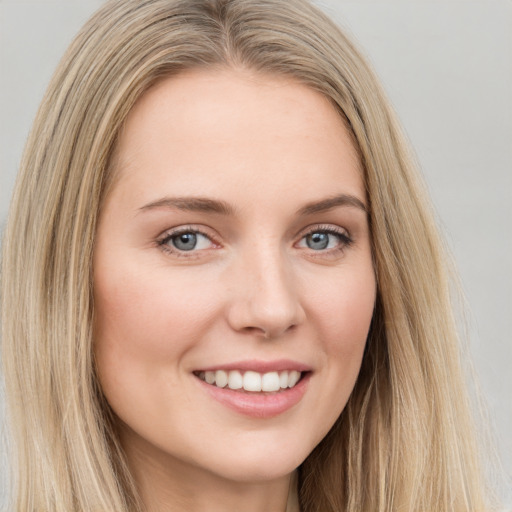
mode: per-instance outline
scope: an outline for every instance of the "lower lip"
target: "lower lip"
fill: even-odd
[[[311,373],[307,372],[293,388],[284,389],[274,393],[255,393],[235,391],[228,388],[220,388],[197,379],[204,389],[217,401],[240,414],[251,417],[264,419],[273,417],[283,413],[290,409],[300,401],[306,392]]]

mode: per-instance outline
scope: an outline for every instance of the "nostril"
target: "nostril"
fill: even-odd
[[[245,282],[233,289],[233,294],[228,307],[227,318],[231,327],[238,332],[259,336],[265,339],[273,339],[297,328],[305,320],[305,314],[299,296],[292,283],[287,283],[282,276],[270,275],[268,273],[256,282]]]
[[[263,338],[269,340],[281,336],[286,333],[296,330],[297,326],[296,324],[292,324],[285,328],[269,328],[248,326],[241,329],[241,331],[251,335],[262,336]]]

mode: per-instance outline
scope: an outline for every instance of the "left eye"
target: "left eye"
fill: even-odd
[[[180,251],[189,251],[205,249],[209,248],[213,244],[207,236],[195,231],[182,231],[182,232],[170,235],[162,243],[169,246]]]
[[[342,234],[333,232],[323,231],[315,231],[308,234],[302,238],[298,245],[300,247],[305,247],[317,251],[336,248],[336,247],[345,245],[348,241],[348,237]]]

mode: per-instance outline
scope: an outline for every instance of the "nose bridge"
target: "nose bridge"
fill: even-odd
[[[267,338],[276,337],[302,322],[304,314],[293,277],[293,271],[280,244],[266,239],[247,248],[241,258],[236,288],[237,292],[233,302],[230,317],[232,325],[235,329],[262,333]]]

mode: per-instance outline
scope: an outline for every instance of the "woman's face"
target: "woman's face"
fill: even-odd
[[[94,260],[95,323],[95,353],[102,390],[121,423],[121,441],[129,455],[133,450],[162,465],[215,475],[235,481],[266,481],[286,475],[299,465],[329,430],[345,406],[358,374],[373,311],[376,290],[361,164],[340,117],[324,96],[293,80],[234,70],[199,70],[163,80],[144,95],[131,112],[120,137],[115,165],[118,178],[101,213]]]

